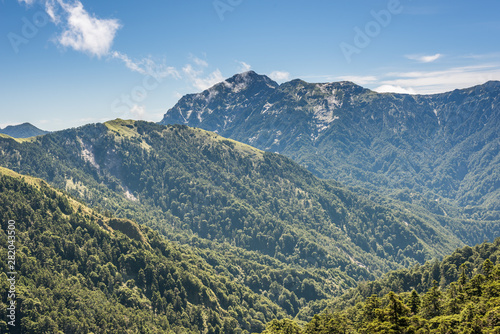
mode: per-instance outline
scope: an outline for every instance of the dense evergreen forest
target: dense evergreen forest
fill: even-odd
[[[362,284],[345,295],[332,301],[325,311],[316,315],[302,327],[290,319],[274,320],[268,324],[264,334],[366,333],[500,333],[500,238],[493,243],[484,243],[473,248],[467,247],[458,250],[440,262],[435,261],[407,270],[389,273],[383,280]]]
[[[147,122],[115,120],[104,124],[96,124],[54,133],[24,141],[0,137],[0,163],[18,172],[39,177],[80,199],[104,215],[130,219],[149,226],[170,239],[192,247],[218,270],[242,278],[242,282],[255,293],[263,293],[293,316],[310,302],[337,296],[363,279],[373,279],[390,270],[408,266],[448,254],[467,243],[479,242],[499,232],[499,222],[439,219],[414,212],[394,201],[381,205],[360,194],[346,189],[336,182],[320,180],[284,156],[264,152],[205,131],[184,126],[164,126]]]
[[[302,326],[288,317],[286,311],[263,294],[254,293],[241,282],[243,278],[232,275],[238,271],[228,266],[223,274],[217,272],[216,263],[225,264],[222,254],[224,246],[208,247],[201,257],[198,250],[170,242],[153,230],[126,219],[107,217],[94,211],[75,199],[49,186],[47,182],[0,168],[0,197],[2,228],[0,244],[8,245],[8,220],[16,221],[17,326],[11,333],[137,333],[259,333],[360,333],[496,333],[500,328],[500,238],[493,242],[459,249],[439,262],[434,261],[389,273],[379,280],[363,283],[339,297],[323,301],[325,310],[316,315],[303,313],[298,317],[309,320]],[[7,319],[8,264],[4,260],[0,265],[1,318]],[[277,266],[265,276],[252,275],[253,284],[276,280]],[[314,294],[314,282],[303,277],[301,290]],[[278,284],[270,283],[269,294],[279,290]],[[6,320],[0,320],[0,330],[8,331]],[[289,302],[294,299],[285,293],[278,298]],[[7,247],[0,247],[1,256],[7,259]],[[273,266],[274,259],[268,258],[269,267]]]
[[[260,332],[266,322],[275,317],[282,317],[286,313],[267,298],[255,293],[230,277],[218,274],[211,265],[187,248],[178,246],[147,227],[138,225],[130,220],[104,217],[47,185],[44,181],[20,176],[8,170],[0,168],[0,198],[1,212],[0,253],[2,259],[7,259],[7,222],[14,219],[16,230],[16,304],[17,324],[9,333],[136,333],[237,333]],[[10,286],[7,280],[7,261],[0,261],[0,332],[7,332],[7,292]]]
[[[104,333],[110,332],[225,333],[260,333],[268,326],[287,324],[301,331],[305,328],[283,319],[295,319],[301,325],[333,313],[348,317],[353,308],[377,293],[382,311],[391,290],[403,302],[412,289],[421,294],[434,287],[433,279],[444,292],[449,283],[458,280],[462,263],[454,262],[451,270],[436,262],[423,263],[434,258],[440,258],[467,244],[475,244],[500,234],[500,222],[454,218],[441,213],[447,207],[404,190],[394,198],[361,189],[348,189],[334,181],[321,180],[284,156],[265,152],[202,130],[181,126],[164,126],[148,122],[116,120],[102,124],[94,124],[21,140],[0,136],[0,165],[10,169],[0,169],[2,229],[0,250],[7,256],[7,221],[13,219],[18,223],[19,305],[21,325],[25,332]],[[0,289],[9,289],[3,273]],[[350,330],[361,330],[353,319]],[[1,272],[7,272],[6,263],[1,263]],[[6,315],[4,297],[1,311]],[[433,277],[427,275],[432,266]]]
[[[437,200],[442,204],[447,203],[445,211],[454,218],[471,218],[483,220],[500,220],[500,174],[498,170],[500,139],[498,135],[500,127],[500,82],[492,81],[477,86],[439,94],[417,95],[390,93],[378,93],[349,82],[312,83],[297,79],[279,84],[264,75],[250,71],[236,75],[199,93],[186,95],[163,116],[162,124],[183,124],[216,132],[223,136],[272,152],[279,152],[305,167],[319,177],[336,180],[350,186],[358,186],[395,198],[402,189],[425,196],[430,203]],[[412,201],[411,197],[399,198]]]

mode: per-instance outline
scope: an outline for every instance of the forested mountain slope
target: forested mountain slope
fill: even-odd
[[[208,263],[189,249],[167,241],[155,231],[126,219],[104,217],[38,179],[22,176],[0,167],[0,215],[1,219],[0,254],[7,260],[7,224],[9,220],[15,220],[16,327],[7,326],[7,292],[10,286],[5,273],[13,271],[7,268],[7,261],[0,261],[0,332],[11,333],[90,333],[246,333],[262,330],[265,322],[275,317],[281,317],[286,314],[279,306],[225,275],[221,275]]]
[[[487,219],[499,219],[500,211],[500,83],[492,81],[480,86],[434,95],[379,94],[349,82],[311,83],[295,80],[279,85],[268,78],[251,71],[236,75],[198,94],[186,95],[165,114],[161,124],[184,124],[205,129],[268,151],[284,154],[322,178],[334,179],[348,185],[359,186],[388,194],[396,190],[407,189],[424,195],[430,201],[448,201],[461,209],[455,217]]]
[[[345,333],[497,333],[500,329],[500,239],[496,239],[494,243],[485,243],[476,246],[459,249],[441,262],[434,261],[425,265],[389,273],[384,279],[364,284],[350,291],[345,295],[330,301],[326,310],[309,319],[305,326],[299,326],[296,322],[286,319],[272,321],[263,333],[270,334],[292,333],[299,334]]]
[[[500,263],[500,237],[491,243],[485,242],[472,247],[467,246],[463,248],[458,249],[451,254],[444,257],[441,261],[435,260],[427,262],[423,265],[417,265],[413,267],[389,272],[379,279],[372,281],[361,282],[356,288],[350,290],[343,295],[330,300],[323,300],[312,304],[302,310],[298,318],[304,320],[310,320],[315,313],[319,313],[325,309],[332,311],[339,311],[355,305],[357,303],[365,300],[373,295],[382,297],[390,292],[401,293],[408,293],[414,290],[419,293],[423,293],[430,289],[437,284],[441,290],[446,290],[452,282],[458,281],[460,277],[463,273],[469,278],[482,273],[484,261],[489,260],[494,264]]]
[[[195,246],[199,253],[221,273],[231,274],[255,292],[263,293],[293,316],[309,302],[337,295],[360,279],[372,279],[387,271],[442,256],[471,241],[467,236],[474,235],[473,240],[491,237],[499,233],[499,222],[448,221],[449,226],[431,218],[423,218],[396,204],[382,206],[347,190],[334,181],[322,181],[284,156],[264,152],[205,131],[184,126],[163,126],[152,123],[117,120],[53,133],[22,142],[9,138],[0,138],[0,164],[22,173],[39,177],[81,199],[107,216],[114,215],[148,225],[174,240]]]

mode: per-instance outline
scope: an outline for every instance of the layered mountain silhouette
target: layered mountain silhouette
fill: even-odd
[[[0,185],[4,222],[15,218],[21,242],[19,249],[23,316],[30,320],[22,324],[33,332],[64,330],[71,332],[95,331],[103,322],[117,330],[155,331],[162,330],[225,333],[261,332],[272,318],[296,317],[306,321],[326,307],[341,308],[391,290],[409,294],[410,288],[422,293],[435,287],[435,280],[444,288],[463,276],[468,265],[476,278],[485,259],[497,262],[497,242],[473,249],[466,247],[439,263],[418,264],[453,253],[454,249],[497,237],[500,233],[499,208],[499,82],[491,82],[473,88],[432,95],[379,94],[349,82],[311,84],[297,79],[280,85],[265,76],[247,72],[235,76],[199,94],[186,95],[165,116],[162,124],[121,119],[36,136],[27,140],[0,134],[0,175]],[[342,294],[363,280],[379,278],[392,269],[399,269],[378,281],[362,284],[341,298]],[[113,310],[108,314],[100,311],[88,317],[75,308],[75,299],[86,312],[96,308]],[[65,302],[53,301],[65,293]],[[45,294],[49,285],[55,296]],[[6,242],[5,227],[0,236]]]
[[[498,167],[500,160],[500,82],[492,81],[476,87],[432,95],[380,94],[350,82],[316,83],[294,80],[279,85],[266,76],[251,71],[236,75],[198,94],[186,95],[172,108],[166,112],[161,124],[184,124],[208,130],[264,150],[283,154],[291,158],[321,178],[335,179],[345,184],[390,193],[403,189],[424,194],[430,200],[447,200],[466,210],[461,212],[469,217],[498,220],[500,207],[500,173]]]
[[[500,233],[500,223],[492,221],[476,221],[446,218],[410,210],[396,201],[376,202],[359,193],[350,191],[337,182],[320,179],[285,156],[262,151],[207,131],[181,125],[165,126],[154,123],[118,120],[102,124],[91,124],[78,128],[55,132],[26,141],[0,137],[0,164],[16,172],[41,178],[94,208],[104,216],[130,219],[153,228],[169,239],[194,248],[209,263],[220,272],[241,282],[255,293],[265,292],[265,296],[285,310],[287,314],[294,315],[308,303],[338,295],[361,280],[375,278],[391,269],[406,267],[448,254],[458,247],[479,242]]]

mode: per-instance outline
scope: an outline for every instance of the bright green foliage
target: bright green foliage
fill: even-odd
[[[373,279],[392,269],[407,267],[449,253],[458,246],[463,246],[465,231],[456,221],[428,219],[425,215],[415,214],[391,200],[367,199],[363,195],[374,197],[369,193],[348,191],[336,182],[320,180],[284,156],[264,152],[205,131],[184,126],[163,126],[152,123],[117,120],[103,124],[96,124],[49,134],[22,143],[8,138],[0,138],[0,164],[19,172],[44,178],[52,185],[64,190],[98,211],[110,228],[120,231],[135,242],[150,243],[149,238],[144,239],[134,221],[152,228],[170,240],[177,242],[210,266],[216,274],[245,288],[250,293],[261,296],[289,317],[297,315],[306,320],[324,309],[332,298],[338,296],[361,280]],[[420,293],[430,288],[433,278],[443,285],[457,279],[458,269],[464,261],[452,259],[444,264],[429,264],[411,270],[412,278],[402,271],[391,274],[390,283],[379,297],[391,291],[409,291],[414,288]],[[122,277],[124,285],[117,301],[132,306],[140,304],[141,298],[131,286],[147,290],[151,309],[155,313],[169,307],[182,314],[183,291],[179,288],[179,300],[174,289],[167,304],[156,293],[163,281],[152,279],[150,273],[140,265],[134,265],[134,277]],[[254,307],[239,304],[237,299],[229,298],[226,305],[228,314],[221,322],[220,328],[231,329],[235,324],[232,319],[245,328],[256,328],[270,318],[265,312],[255,312],[251,320],[241,320],[241,310]],[[466,221],[469,229],[495,236],[499,224]],[[375,283],[362,283],[359,288],[358,301],[380,291]],[[63,201],[55,204],[63,216],[68,214],[68,205]],[[97,282],[98,272],[92,269],[87,276]],[[121,261],[133,261],[124,255]]]
[[[126,220],[105,217],[96,213],[39,180],[20,176],[0,168],[0,258],[7,259],[7,221],[14,220],[16,224],[17,317],[17,325],[11,333],[245,333],[263,331],[265,322],[286,315],[279,306],[225,275],[219,273],[208,263],[189,249],[168,241],[149,228]],[[0,261],[0,332],[4,333],[6,329],[7,261]]]
[[[441,304],[442,302],[441,293],[437,285],[437,281],[433,281],[433,287],[426,293],[424,295],[422,299],[422,304],[421,313],[424,318],[430,319],[439,316],[442,312],[442,308]]]
[[[410,313],[413,315],[415,315],[419,312],[421,303],[420,295],[419,297],[418,293],[414,290],[412,290],[412,292],[409,298],[409,300],[408,305],[410,309]]]
[[[433,279],[431,288],[419,295],[415,290],[398,294],[391,291],[380,298],[374,295],[352,306],[335,311],[327,311],[314,316],[303,328],[303,333],[309,334],[324,333],[409,333],[500,333],[500,265],[496,254],[491,254],[481,265],[476,265],[472,277],[461,283],[457,281],[450,284],[445,288],[439,287],[437,281]],[[484,250],[498,247],[500,239],[496,239],[495,244],[486,244],[476,247],[475,252],[487,255]]]
[[[96,124],[49,134],[24,143],[0,138],[0,163],[22,173],[40,177],[85,202],[106,217],[112,216],[129,219],[151,227],[170,239],[191,247],[219,272],[238,280],[256,293],[261,293],[284,309],[290,316],[294,316],[310,302],[327,299],[340,294],[361,279],[373,279],[390,270],[407,266],[449,253],[463,244],[460,239],[436,221],[421,218],[402,208],[379,205],[330,181],[320,180],[284,156],[264,152],[205,131],[184,126],[163,126],[152,123],[117,120],[103,124]],[[133,237],[134,231],[122,226],[127,235]]]
[[[301,328],[294,322],[292,320],[286,319],[282,319],[284,320],[274,320],[267,325],[266,330],[262,333],[265,334],[301,334],[302,332]]]
[[[307,322],[316,313],[320,312],[326,308],[337,310],[348,308],[363,300],[371,301],[373,295],[380,298],[392,291],[399,293],[411,293],[409,299],[413,299],[413,303],[407,303],[412,313],[421,308],[424,301],[423,295],[416,298],[418,294],[433,290],[434,294],[440,294],[439,289],[432,289],[438,283],[441,290],[447,288],[448,297],[446,299],[449,303],[433,304],[438,308],[442,310],[452,310],[453,315],[457,313],[456,308],[464,300],[461,292],[465,291],[467,282],[475,273],[482,273],[486,277],[488,272],[492,275],[495,270],[490,266],[500,259],[500,237],[492,243],[484,243],[471,247],[467,246],[457,250],[439,262],[435,260],[427,262],[423,265],[417,265],[411,268],[389,272],[380,279],[367,282],[360,282],[356,288],[350,290],[343,295],[328,302],[323,301],[309,304],[307,308],[302,309],[298,318]],[[467,289],[472,293],[480,293],[477,287],[467,285]],[[483,278],[482,274],[473,281],[479,283]],[[429,297],[428,301],[437,300]],[[420,308],[417,306],[420,299]]]

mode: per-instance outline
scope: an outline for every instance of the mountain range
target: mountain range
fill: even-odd
[[[27,138],[46,134],[49,132],[40,129],[29,123],[23,123],[18,125],[10,125],[4,128],[5,129],[0,129],[0,134],[7,135],[14,138]]]
[[[186,95],[172,108],[166,112],[161,124],[183,124],[208,130],[267,151],[277,152],[291,158],[321,178],[334,179],[344,184],[386,193],[400,199],[401,189],[422,194],[429,200],[448,202],[461,209],[459,216],[482,219],[500,219],[500,174],[497,167],[500,162],[500,82],[492,81],[479,86],[436,95],[412,95],[374,92],[350,82],[310,83],[297,79],[279,85],[266,76],[250,71],[232,77],[198,94]]]
[[[441,333],[443,328],[494,332],[498,327],[498,280],[500,276],[500,265],[494,266],[500,254],[500,238],[494,242],[459,249],[442,261],[429,262],[424,265],[392,272],[377,281],[360,283],[358,287],[335,299],[319,300],[302,309],[297,318],[309,321],[303,329],[288,318],[287,312],[267,298],[266,291],[252,292],[241,277],[232,275],[239,270],[225,262],[226,270],[221,272],[215,264],[228,255],[216,253],[213,248],[203,250],[202,244],[180,246],[147,227],[130,220],[104,216],[49,185],[43,180],[21,175],[0,167],[0,201],[3,205],[0,241],[7,243],[7,221],[16,227],[16,298],[16,316],[16,328],[6,324],[9,286],[6,273],[12,270],[4,261],[0,265],[0,291],[4,297],[0,300],[0,329],[6,333],[166,332],[171,333],[254,333],[281,334],[285,333],[382,332],[394,331],[408,333],[421,328]],[[273,281],[268,291],[279,289],[276,283],[276,267],[268,260],[264,279]],[[280,295],[279,300],[290,303],[294,294],[286,293]],[[308,278],[301,283],[305,290],[315,289]],[[259,284],[259,279],[254,273],[251,284]],[[322,313],[311,317],[314,311]]]
[[[373,279],[390,270],[409,266],[448,254],[458,247],[479,242],[500,233],[500,223],[496,221],[476,221],[456,219],[410,210],[400,202],[384,198],[374,201],[331,180],[322,180],[283,155],[265,152],[207,131],[178,125],[168,126],[139,121],[118,120],[55,132],[26,140],[0,137],[0,164],[17,172],[38,177],[79,199],[108,217],[131,219],[155,229],[169,239],[199,249],[200,255],[220,272],[240,278],[244,285],[256,293],[264,292],[267,297],[292,316],[309,303],[341,294],[360,280]]]
[[[153,227],[167,235],[179,231],[217,242],[228,242],[236,247],[270,256],[284,263],[308,268],[321,267],[349,274],[342,280],[351,286],[352,279],[375,277],[388,269],[419,262],[448,253],[465,242],[459,235],[450,237],[447,230],[437,220],[428,220],[401,209],[383,207],[345,189],[338,183],[320,180],[284,156],[265,152],[202,130],[179,126],[163,126],[152,123],[116,120],[111,122],[51,133],[28,142],[20,142],[8,138],[0,139],[1,164],[18,172],[40,177],[93,206],[109,211],[118,217],[131,218]],[[481,239],[498,227],[494,223],[488,227],[478,224]],[[341,280],[332,285],[330,293],[335,293],[342,285]],[[456,222],[456,227],[460,229],[461,222]]]
[[[165,116],[161,124],[121,119],[32,136],[0,135],[0,214],[3,220],[0,242],[7,245],[6,222],[11,219],[18,221],[19,244],[20,300],[24,333],[111,331],[197,333],[263,333],[303,332],[298,325],[282,318],[294,318],[307,323],[304,333],[327,333],[339,321],[343,330],[366,330],[363,318],[352,324],[337,320],[361,310],[380,314],[368,320],[373,328],[395,328],[410,320],[417,329],[460,320],[456,312],[471,312],[469,301],[489,304],[477,313],[483,327],[490,325],[495,311],[492,266],[498,263],[498,243],[467,247],[500,236],[499,193],[499,82],[491,82],[473,88],[433,95],[380,94],[348,82],[312,84],[297,79],[280,85],[268,78],[251,71],[234,76],[201,93],[184,96]],[[392,305],[409,305],[410,289],[415,300],[454,284],[461,285],[459,308],[428,314],[426,305],[421,313],[404,310],[396,320],[388,315]],[[8,289],[4,275],[0,274],[0,292]],[[451,303],[459,297],[451,295],[442,302]],[[487,295],[476,294],[482,288],[493,291]],[[4,297],[0,302],[2,313],[7,302]],[[441,262],[426,262],[450,255]],[[369,309],[375,300],[381,307]],[[472,315],[464,323],[474,325]],[[1,331],[8,327],[0,320]]]

